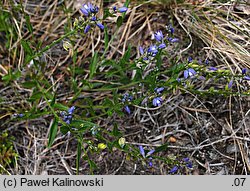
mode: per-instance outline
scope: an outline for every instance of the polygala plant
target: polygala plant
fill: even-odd
[[[126,15],[130,10],[128,0],[120,7],[115,6],[104,10],[103,18],[99,17],[100,10],[98,6],[89,2],[82,5],[79,10],[81,15],[73,20],[71,30],[61,36],[45,47],[34,51],[27,42],[22,41],[26,57],[24,61],[30,70],[35,70],[37,75],[31,75],[25,78],[32,79],[32,83],[24,85],[33,87],[35,91],[29,99],[33,103],[38,103],[38,99],[44,100],[45,105],[39,109],[35,108],[12,114],[12,120],[20,121],[33,119],[47,115],[53,116],[49,128],[47,148],[53,147],[58,134],[62,134],[68,140],[76,139],[76,174],[79,174],[82,159],[86,161],[92,175],[98,167],[91,157],[91,153],[114,152],[120,151],[126,153],[127,160],[139,161],[145,168],[154,169],[158,160],[170,166],[167,174],[180,174],[184,168],[189,173],[193,168],[193,162],[191,156],[182,157],[176,156],[162,157],[161,153],[168,149],[168,143],[163,143],[154,147],[143,144],[131,144],[115,122],[111,128],[104,128],[95,121],[100,117],[118,116],[128,118],[134,115],[137,108],[146,108],[146,110],[159,110],[170,101],[169,95],[179,92],[183,93],[190,92],[195,95],[208,96],[214,95],[233,96],[250,96],[250,89],[238,89],[236,84],[243,84],[250,81],[250,71],[242,67],[242,72],[234,74],[229,69],[220,69],[210,63],[209,59],[203,60],[197,60],[190,57],[185,58],[184,62],[177,56],[171,59],[171,63],[167,67],[163,65],[165,60],[170,57],[169,49],[182,41],[177,35],[173,22],[166,22],[164,28],[153,28],[154,33],[150,42],[138,44],[136,48],[129,44],[125,50],[123,56],[114,58],[107,55],[117,33],[111,35],[106,20],[109,16],[116,20],[116,32],[127,20]],[[43,67],[40,62],[42,55],[61,42],[68,53],[72,62],[68,68],[64,68],[73,78],[68,82],[74,93],[70,100],[58,101],[58,95],[54,88],[57,82],[50,82],[43,77],[43,73],[39,72]],[[78,56],[76,42],[77,38],[86,38],[95,33],[101,33],[102,48],[97,50],[93,46],[91,58],[87,58],[83,69],[75,65]],[[4,161],[5,166],[10,163],[10,156],[17,156],[10,145],[6,148],[0,146],[1,153],[9,151],[8,157],[4,158],[0,156],[0,161]],[[16,79],[13,73],[2,77],[6,84]],[[95,96],[95,92],[110,92],[101,100]],[[82,96],[82,92],[93,93],[93,96]],[[137,56],[131,56],[134,50],[138,52]],[[199,89],[197,84],[206,88]],[[213,82],[209,87],[205,84]],[[68,84],[60,84],[62,88]],[[84,98],[85,102],[78,101]]]

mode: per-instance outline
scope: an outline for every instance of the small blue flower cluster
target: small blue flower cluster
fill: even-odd
[[[174,174],[174,173],[178,172],[178,170],[184,167],[188,167],[186,168],[191,169],[193,168],[193,165],[189,158],[183,158],[179,165],[175,165],[169,172],[170,174]]]
[[[88,24],[85,26],[84,33],[90,32],[89,31],[93,25],[93,24],[97,26],[102,30],[104,29],[104,25],[98,20],[96,16],[99,10],[99,7],[95,6],[90,3],[86,3],[88,4],[83,4],[81,8],[80,9],[80,10],[89,20]]]
[[[162,97],[160,97],[160,96],[164,90],[166,88],[162,87],[159,87],[161,88],[155,88],[155,90],[154,90],[157,95],[158,96],[154,98],[152,103],[153,103],[154,106],[157,107],[161,106],[163,101]]]
[[[144,159],[148,159],[150,161],[148,163],[151,168],[153,166],[152,162],[152,158],[151,155],[156,151],[153,149],[149,151],[145,154],[145,150],[144,149],[140,144],[139,149],[140,153]]]
[[[250,81],[250,74],[247,74],[250,72],[245,68],[243,68],[242,71],[243,79],[246,80]]]
[[[123,96],[122,101],[122,103],[127,104],[127,103],[132,101],[133,100],[133,96],[132,96],[127,93],[126,92]],[[124,110],[129,114],[131,114],[131,111],[128,105],[125,105]]]
[[[192,68],[188,68],[188,69],[184,71],[184,77],[186,80],[189,76],[191,78],[195,76],[196,75],[196,71]]]
[[[203,80],[207,79],[203,76],[198,76],[196,70],[190,67],[185,70],[184,71],[184,79],[188,79],[188,78],[192,79],[196,77],[197,75],[198,77],[197,79]],[[248,72],[246,68],[243,68],[242,71],[242,75],[243,75],[242,79],[245,80],[250,80],[250,76],[246,73]],[[211,66],[208,66],[204,68],[206,69],[206,70],[213,73],[214,72],[219,71],[219,69],[215,67]],[[233,79],[228,79],[228,84],[226,86],[227,90],[228,89],[232,88],[233,84]],[[188,63],[191,63],[196,61],[193,61],[192,57],[188,57],[187,62],[188,60]],[[205,60],[205,65],[206,65],[210,62],[207,60]],[[181,79],[179,78],[176,80],[179,82],[181,82]],[[201,60],[199,60],[198,63],[201,64],[202,64]],[[187,64],[189,65],[191,64]]]
[[[123,13],[127,11],[129,9],[126,7],[122,7],[117,9],[116,5],[115,7],[114,5],[113,10],[115,14],[117,11],[121,13]]]
[[[145,49],[141,46],[140,45],[139,50],[141,57],[142,55],[143,60],[151,60],[156,56],[159,51],[166,48],[167,46],[165,41],[164,40],[164,36],[161,30],[158,30],[158,31],[154,33],[154,39],[156,40],[156,44],[153,44],[149,46],[150,47]],[[167,39],[169,43],[174,43],[179,41],[179,39],[171,37],[168,37]],[[172,37],[175,29],[171,26],[166,26],[167,29],[170,33]]]
[[[16,113],[12,115],[14,118],[20,118],[24,117],[24,114],[20,113],[21,114],[16,114]]]
[[[163,98],[161,97],[162,93],[163,92],[165,88],[163,87],[158,87],[160,88],[155,88],[154,90],[155,92],[155,96],[152,101],[153,106],[157,107],[161,106],[163,102]],[[127,104],[131,102],[133,100],[133,96],[132,96],[127,93],[126,92],[123,96],[123,98],[121,100],[124,105],[124,109],[126,113],[131,114],[131,111],[128,105]]]
[[[75,106],[71,106],[73,107],[69,108],[67,112],[63,111],[62,113],[61,111],[61,116],[63,117],[63,121],[68,124],[70,124],[72,120],[73,116],[72,116],[75,109]]]
[[[94,4],[88,3],[87,4],[83,4],[80,10],[88,19],[87,25],[85,27],[84,32],[85,34],[88,33],[91,28],[91,27],[96,26],[100,28],[102,31],[105,28],[103,24],[100,21],[100,19],[97,19],[97,14],[99,10],[99,7],[92,5]],[[127,11],[129,9],[126,7],[125,7],[118,8],[118,10],[121,13],[123,13]],[[113,7],[114,14],[116,11],[117,13],[117,8],[116,7]]]

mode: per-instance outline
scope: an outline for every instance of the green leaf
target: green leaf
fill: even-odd
[[[97,166],[95,162],[91,160],[88,160],[90,167],[91,171],[94,171],[92,170],[97,169]]]
[[[118,28],[121,27],[121,26],[123,22],[123,17],[121,16],[120,15],[117,19],[116,23]]]
[[[167,150],[168,148],[168,144],[164,144],[156,148],[154,153],[156,153]]]
[[[76,173],[78,176],[79,172],[80,163],[81,155],[82,144],[79,140],[78,142],[77,147],[77,151],[76,166],[77,171]]]
[[[35,54],[34,53],[31,47],[30,48],[30,44],[26,41],[22,39],[21,40],[21,44],[24,49],[25,53],[26,53],[29,55]]]
[[[156,56],[156,65],[159,69],[160,68],[163,62],[160,51]]]
[[[54,97],[52,93],[50,92],[44,92],[45,95],[47,99],[53,100]]]
[[[122,135],[123,134],[119,131],[118,126],[115,122],[114,127],[112,133],[113,136],[117,137],[121,137]]]
[[[104,32],[104,36],[105,46],[105,50],[108,46],[109,40],[108,31],[107,27],[105,27]]]
[[[6,82],[6,83],[10,83],[8,82],[13,81],[19,78],[20,76],[21,78],[21,72],[19,71],[13,72],[9,71],[9,73],[2,77],[2,80]]]
[[[71,129],[67,126],[63,126],[60,128],[60,132],[64,135],[67,134],[70,130]]]
[[[126,52],[125,53],[123,57],[123,58],[127,63],[129,61],[131,54],[131,45],[129,45]]]
[[[31,24],[29,15],[25,15],[25,18],[28,30],[30,33],[33,33],[33,28]]]
[[[50,105],[53,107],[55,103],[56,99],[56,93],[54,93],[53,99],[51,101]]]
[[[126,0],[126,2],[124,4],[125,7],[128,7],[130,3],[130,0]]]
[[[89,76],[90,80],[96,72],[97,68],[98,60],[98,54],[99,53],[95,52],[93,58],[91,59],[90,68],[90,78]]]
[[[56,119],[55,118],[51,126],[49,133],[49,135],[48,148],[50,148],[54,141],[57,133],[58,127],[58,120]]]
[[[27,100],[29,101],[33,101],[41,99],[43,97],[43,93],[41,92],[33,92],[33,93],[29,99]]]
[[[79,132],[80,131],[84,131],[93,127],[93,126],[97,126],[96,124],[88,121],[82,120],[72,120],[70,125],[73,127],[77,128]]]
[[[30,89],[34,87],[36,87],[37,83],[34,81],[27,81],[23,83],[22,82],[22,87]]]
[[[68,109],[68,107],[64,105],[59,103],[55,103],[54,106],[55,109],[64,110],[62,111],[67,111]]]
[[[131,55],[131,46],[129,45],[127,49],[127,50],[122,58],[119,63],[120,63],[121,70],[124,76],[124,72],[125,64],[128,63]]]

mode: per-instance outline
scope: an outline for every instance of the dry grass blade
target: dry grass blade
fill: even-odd
[[[237,68],[239,70],[244,67],[250,68],[249,60],[250,60],[249,44],[250,40],[250,28],[249,19],[246,13],[237,11],[237,5],[230,3],[223,4],[212,1],[205,1],[199,5],[185,4],[179,4],[179,6],[175,8],[174,16],[176,17],[180,24],[184,26],[191,33],[202,40],[207,46],[202,48],[207,51],[207,55],[217,55],[224,61],[228,68],[230,68],[233,72],[233,68]]]

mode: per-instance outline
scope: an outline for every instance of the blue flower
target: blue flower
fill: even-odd
[[[216,71],[219,70],[215,67],[209,67],[208,69],[212,71]]]
[[[17,116],[21,118],[24,117],[24,114],[21,113]]]
[[[244,80],[248,80],[249,81],[250,80],[250,76],[244,76],[243,78]]]
[[[205,61],[206,66],[207,65],[209,64],[209,60],[207,58]]]
[[[163,39],[164,38],[163,35],[162,31],[157,31],[154,35],[155,39],[159,42],[161,42]]]
[[[192,164],[192,163],[188,157],[184,158],[183,157],[183,161],[186,163],[186,167],[187,167],[191,169],[193,165]]]
[[[141,55],[144,55],[144,51],[143,47],[139,46],[139,51]]]
[[[158,94],[162,93],[162,90],[163,92],[165,88],[163,87],[159,87],[161,88],[155,88],[154,91]]]
[[[69,120],[65,120],[65,123],[70,124],[72,122]]]
[[[173,35],[174,31],[174,29],[172,25],[170,24],[171,25],[167,26],[166,27],[171,34]]]
[[[114,12],[118,9],[117,8],[116,6],[113,6],[113,10]]]
[[[128,102],[131,102],[133,100],[133,96],[129,96],[127,99]]]
[[[90,25],[86,25],[85,29],[84,30],[85,35],[90,29],[92,27]]]
[[[157,46],[155,45],[151,45],[148,49],[148,53],[150,53],[154,55],[158,53]]]
[[[244,76],[247,72],[247,69],[245,68],[242,69],[242,73]]]
[[[187,157],[185,158],[183,158],[184,163],[185,162],[189,162],[190,159]]]
[[[192,57],[189,56],[188,58],[188,62],[191,63],[193,61]]]
[[[169,37],[168,40],[170,43],[175,43],[180,41],[178,40],[180,39],[176,38]]]
[[[203,76],[199,76],[199,79],[201,80],[205,80],[207,79]]]
[[[72,115],[75,109],[75,106],[72,106],[72,107],[68,109],[68,114],[71,115]]]
[[[14,113],[16,114],[11,115],[15,118],[19,117],[20,118],[24,117],[24,114],[20,113],[21,114]]]
[[[80,10],[84,15],[88,17],[90,13],[91,15],[91,13],[96,14],[99,10],[100,9],[96,6],[94,6],[90,3],[86,4],[82,4],[84,5],[80,8]]]
[[[144,159],[145,157],[145,153],[144,149],[140,144],[139,149],[140,153],[143,157]]]
[[[165,43],[161,43],[158,47],[158,48],[162,49],[166,48],[166,44]]]
[[[126,11],[129,9],[127,7],[122,7],[117,10],[121,13],[127,12]]]
[[[67,112],[63,111],[60,113],[63,118],[63,121],[68,124],[70,124],[72,120],[73,116],[72,115],[75,109],[75,106],[73,106],[69,108]]]
[[[192,77],[192,76],[196,75],[196,71],[192,68],[190,68],[184,71],[184,78],[187,79],[188,77]]]
[[[100,10],[99,9],[97,6],[94,6],[90,3],[88,3],[89,8],[90,12],[95,14],[96,13]]]
[[[131,111],[129,107],[127,106],[125,106],[124,110],[125,108],[125,111],[129,114],[131,114]]]
[[[176,173],[178,171],[179,167],[178,166],[174,166],[169,172],[170,173]]]
[[[123,96],[122,101],[123,103],[127,101],[131,102],[133,100],[133,96],[132,96],[127,93],[126,92]]]
[[[162,105],[162,101],[163,101],[161,97],[157,97],[153,99],[153,105],[156,107],[158,107]]]
[[[152,161],[152,157],[150,157],[149,160],[149,167],[152,167],[153,165]]]
[[[228,88],[232,88],[233,82],[233,80],[230,80],[229,84],[228,82]]]
[[[96,21],[97,19],[94,15],[91,19],[91,21]]]
[[[154,149],[150,150],[146,155],[146,157],[147,157],[153,154],[155,151]],[[150,156],[150,158],[151,158],[151,157]]]
[[[187,167],[191,169],[193,167],[192,162],[188,162],[186,165]]]
[[[87,4],[84,4],[80,9],[80,10],[84,15],[88,17],[89,15],[89,8]]]
[[[104,25],[100,23],[96,23],[96,24],[102,31],[104,29]]]

